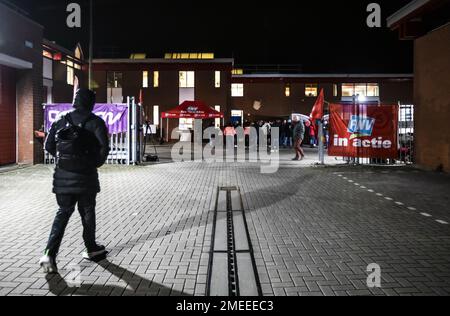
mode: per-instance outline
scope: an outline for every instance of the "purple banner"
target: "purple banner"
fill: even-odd
[[[112,134],[124,133],[127,132],[128,121],[128,117],[127,113],[128,107],[124,105],[106,104],[96,104],[94,108],[93,113],[102,118],[105,122],[108,127],[109,133]],[[53,123],[59,119],[62,116],[74,110],[72,104],[50,104],[45,106],[45,119],[45,130],[49,131]]]

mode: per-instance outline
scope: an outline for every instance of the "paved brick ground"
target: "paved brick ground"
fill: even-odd
[[[258,166],[246,164],[223,164],[171,163],[141,167],[106,167],[101,170],[102,190],[98,204],[98,237],[111,251],[109,259],[99,265],[82,261],[80,257],[83,250],[79,217],[75,214],[68,228],[59,259],[61,275],[46,279],[37,265],[48,235],[56,206],[51,190],[51,167],[39,166],[0,174],[0,295],[205,295],[215,192],[218,186],[238,185],[242,192],[264,295],[444,295],[450,293],[450,226],[444,223],[450,221],[448,198],[450,180],[448,176],[397,168],[301,168],[286,162],[277,174],[260,175]],[[366,267],[372,263],[380,264],[382,271],[382,289],[368,289]],[[75,286],[72,279],[81,280],[81,286]]]

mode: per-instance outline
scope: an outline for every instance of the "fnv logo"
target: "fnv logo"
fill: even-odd
[[[196,113],[198,111],[198,107],[194,107],[192,106],[187,108],[188,113]]]
[[[368,137],[372,136],[376,120],[373,118],[362,116],[352,115],[348,125],[348,132],[352,134],[350,138],[351,139],[363,137]]]

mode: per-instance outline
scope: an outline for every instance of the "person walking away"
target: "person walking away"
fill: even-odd
[[[297,161],[303,160],[305,156],[304,152],[302,148],[302,144],[304,139],[305,133],[305,126],[302,120],[298,117],[294,117],[293,126],[293,133],[294,147],[296,155],[296,157],[292,160]]]
[[[45,273],[53,274],[58,272],[56,259],[68,223],[77,204],[83,227],[83,237],[86,248],[83,258],[94,261],[107,255],[106,247],[96,244],[96,196],[101,191],[97,169],[105,163],[109,153],[108,131],[105,122],[99,117],[92,113],[95,102],[95,93],[86,89],[79,89],[75,95],[73,106],[75,110],[62,117],[52,125],[45,144],[45,149],[56,158],[56,164],[53,183],[53,188],[59,208],[54,221],[44,256],[40,259],[40,264]]]

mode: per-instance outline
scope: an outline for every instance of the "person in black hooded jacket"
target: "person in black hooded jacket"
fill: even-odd
[[[86,89],[79,89],[76,93],[73,105],[74,111],[62,117],[53,124],[45,142],[45,149],[58,160],[57,145],[57,132],[68,125],[68,115],[74,125],[82,126],[88,132],[89,144],[88,158],[89,162],[83,170],[73,172],[62,169],[56,164],[53,183],[53,193],[55,193],[59,209],[53,224],[44,257],[41,258],[40,263],[46,273],[57,273],[56,260],[66,227],[77,205],[82,220],[83,230],[83,237],[87,251],[83,256],[86,259],[93,259],[107,254],[106,249],[96,243],[96,197],[100,190],[99,178],[97,169],[105,163],[110,151],[107,125],[101,118],[92,113],[95,103],[95,93]]]

